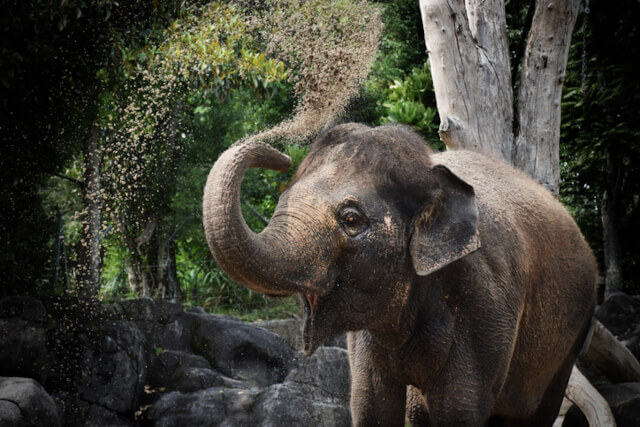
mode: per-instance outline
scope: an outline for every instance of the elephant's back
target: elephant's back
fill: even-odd
[[[474,187],[482,223],[499,223],[506,232],[516,231],[519,233],[530,234],[539,238],[545,235],[556,236],[558,232],[581,235],[575,223],[564,207],[555,199],[551,193],[523,173],[497,159],[469,151],[459,150],[434,154],[433,159],[435,163],[444,165],[466,182]],[[562,230],[553,230],[559,226]]]
[[[456,150],[435,154],[432,159],[437,163],[444,165],[465,181],[474,187],[478,201],[499,215],[501,210],[506,214],[512,211],[519,213],[525,213],[529,211],[545,212],[558,211],[566,211],[549,192],[529,177],[498,159],[465,150]]]
[[[480,226],[484,241],[491,244],[504,245],[506,241],[512,247],[504,248],[511,252],[523,252],[533,259],[554,258],[554,265],[561,259],[579,268],[593,271],[594,280],[597,272],[594,258],[577,225],[565,208],[555,198],[549,191],[524,174],[500,160],[469,151],[460,150],[440,153],[433,156],[434,162],[444,165],[474,188],[478,205]]]

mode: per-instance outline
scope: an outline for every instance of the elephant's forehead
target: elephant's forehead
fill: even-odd
[[[327,202],[338,202],[349,199],[359,200],[367,194],[375,189],[375,184],[373,179],[366,172],[359,173],[352,168],[341,164],[331,163],[324,163],[318,168],[298,181],[291,189],[293,193],[306,194],[313,194],[321,198]]]

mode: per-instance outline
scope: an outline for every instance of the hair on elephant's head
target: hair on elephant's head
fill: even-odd
[[[211,170],[205,190],[203,218],[208,244],[220,266],[233,278],[243,285],[268,295],[277,296],[299,294],[305,311],[304,350],[310,354],[325,340],[342,331],[374,328],[396,322],[417,277],[429,274],[479,248],[477,224],[478,215],[473,188],[464,182],[443,166],[432,164],[430,147],[416,134],[402,126],[386,126],[374,128],[356,124],[346,124],[334,127],[323,134],[314,143],[287,190],[282,194],[269,225],[258,235],[248,229],[240,211],[240,185],[246,169],[254,166],[286,171],[290,164],[289,158],[266,144],[250,143],[234,145],[222,155]]]

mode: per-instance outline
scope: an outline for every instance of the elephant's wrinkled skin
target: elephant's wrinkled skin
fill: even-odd
[[[351,404],[354,425],[404,425],[405,410],[414,424],[449,425],[551,425],[559,408],[571,369],[586,336],[594,306],[596,267],[592,254],[571,217],[547,191],[522,174],[496,160],[462,151],[433,154],[419,136],[401,126],[372,128],[349,123],[335,127],[318,138],[289,188],[283,193],[268,228],[258,235],[250,231],[241,217],[239,187],[248,166],[287,170],[290,160],[271,147],[258,143],[238,144],[225,152],[211,170],[205,191],[204,206],[205,231],[211,250],[222,267],[236,280],[248,287],[273,296],[299,293],[305,312],[304,349],[309,355],[327,338],[347,330],[352,377]]]

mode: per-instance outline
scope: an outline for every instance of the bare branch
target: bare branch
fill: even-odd
[[[61,174],[55,173],[53,175],[59,178],[67,180],[77,185],[82,188],[83,188],[85,184],[84,182]]]
[[[566,398],[578,406],[588,420],[589,426],[598,426],[615,427],[616,425],[614,417],[607,402],[600,394],[590,383],[588,379],[574,366],[565,394]]]

